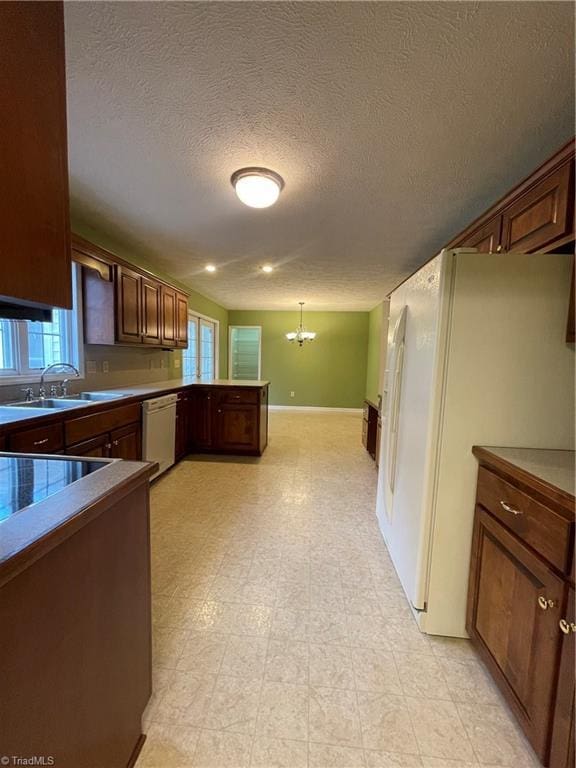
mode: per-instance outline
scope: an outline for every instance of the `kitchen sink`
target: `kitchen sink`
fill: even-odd
[[[11,407],[38,409],[68,409],[78,407],[83,404],[78,400],[59,398],[46,398],[48,399],[40,400],[26,401],[7,404],[6,407]]]
[[[82,400],[91,401],[106,401],[121,398],[127,395],[119,393],[97,392],[82,392],[76,395],[70,397],[77,398]]]

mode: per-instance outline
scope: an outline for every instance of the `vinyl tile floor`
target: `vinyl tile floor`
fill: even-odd
[[[360,443],[361,417],[354,414],[271,412],[269,446],[262,458],[188,457],[152,486],[151,516],[153,600],[153,695],[144,717],[146,740],[137,768],[467,768],[478,766],[525,768],[539,765],[468,641],[424,636],[415,625],[375,519],[376,469]]]

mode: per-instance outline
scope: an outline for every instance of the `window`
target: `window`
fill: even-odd
[[[261,376],[261,326],[229,326],[229,374],[231,379],[258,380]]]
[[[73,286],[74,306],[72,310],[53,309],[51,322],[0,320],[0,384],[16,379],[31,381],[37,378],[46,366],[59,362],[68,362],[80,369],[82,364],[80,321],[80,312],[77,275],[77,267],[73,267]]]
[[[183,376],[193,376],[211,379],[218,377],[218,335],[219,323],[206,317],[190,313],[188,324],[188,348],[183,351]]]

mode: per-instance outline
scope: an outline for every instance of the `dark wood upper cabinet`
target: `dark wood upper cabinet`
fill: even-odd
[[[59,2],[2,2],[0,6],[0,69],[2,73],[2,97],[0,101],[0,123],[2,127],[2,141],[0,145],[0,162],[2,181],[0,189],[0,299],[37,306],[70,308],[72,303],[66,109],[66,90],[63,4]]]
[[[521,196],[509,207],[504,211],[502,219],[502,248],[507,251],[526,252],[536,251],[546,247],[550,243],[560,240],[572,231],[573,200],[571,206],[569,200],[569,191],[573,167],[572,164],[565,164],[543,179]]]
[[[472,247],[483,253],[494,253],[502,250],[501,239],[502,217],[497,216],[465,236],[462,240],[455,244],[455,247]]]
[[[188,344],[188,299],[186,295],[181,293],[177,293],[176,298],[176,346],[180,348],[187,348]]]
[[[176,346],[176,334],[177,320],[176,313],[177,309],[176,302],[176,290],[167,286],[162,286],[161,298],[162,302],[162,344],[166,346]]]
[[[159,283],[146,278],[141,278],[141,285],[142,313],[142,341],[146,344],[157,345],[161,344],[162,339],[161,308],[161,287]]]
[[[83,266],[83,280],[84,335],[86,344],[96,344],[149,345],[168,348],[187,347],[187,295],[166,284],[150,273],[129,264],[113,254],[74,235],[72,254],[74,260]]]
[[[574,181],[575,139],[568,143],[451,240],[445,247],[474,247],[483,252],[513,251],[517,252],[554,251],[567,252],[565,248],[575,241],[574,216]]]
[[[142,306],[142,275],[122,266],[116,266],[116,316],[117,330],[116,335],[119,342],[140,342],[142,334],[142,324],[141,320]]]

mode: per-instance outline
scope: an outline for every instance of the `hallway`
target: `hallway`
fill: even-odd
[[[153,585],[154,693],[144,719],[147,738],[137,768],[356,768],[505,766],[523,768],[538,764],[467,642],[422,636],[414,623],[377,526],[375,515],[376,470],[360,443],[360,415],[289,412],[271,412],[270,443],[262,459],[198,457],[183,461],[153,486],[151,516]]]

